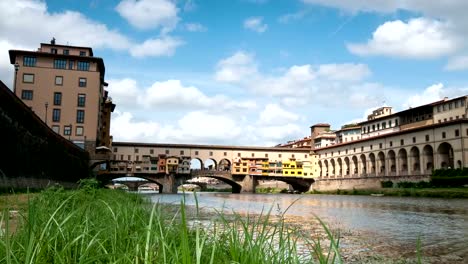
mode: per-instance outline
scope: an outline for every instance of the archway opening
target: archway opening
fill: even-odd
[[[367,172],[367,165],[366,156],[363,154],[360,155],[361,169],[361,174],[362,176],[366,176]]]
[[[191,158],[190,165],[190,169],[193,170],[201,170],[203,166],[203,164],[201,160],[197,158],[193,158],[192,160]]]
[[[375,156],[372,152],[369,156],[370,164],[370,174],[375,175],[376,171],[376,161]]]
[[[338,169],[338,176],[342,177],[343,173],[342,159],[340,158],[337,159]]]
[[[345,157],[344,162],[345,160],[345,168],[346,166],[345,170],[345,174],[347,177],[350,173],[350,161],[348,157]]]
[[[222,159],[219,163],[219,170],[222,171],[231,171],[231,162],[227,159]]]
[[[454,155],[452,146],[448,143],[444,142],[439,145],[439,146],[437,150],[438,156],[439,158],[440,168],[445,169],[455,168],[454,167]]]
[[[432,171],[434,167],[434,161],[433,150],[432,146],[428,145],[426,145],[423,149],[423,157],[425,165],[426,173],[432,172]]]
[[[331,170],[331,174],[329,175],[334,176],[335,176],[336,171],[335,162],[333,158],[330,162],[331,164],[332,169]]]
[[[357,175],[358,173],[358,160],[356,156],[354,156],[352,157],[353,169],[353,175]]]
[[[217,164],[215,160],[213,159],[208,159],[204,161],[204,169],[207,170],[216,170],[217,168]]]
[[[383,152],[379,152],[378,155],[378,161],[379,173],[380,175],[384,175],[385,173],[385,154]]]
[[[400,149],[398,153],[399,162],[400,168],[400,173],[403,175],[407,173],[408,171],[407,153],[406,149]]]
[[[392,150],[391,149],[388,153],[388,155],[390,170],[390,171],[393,176],[396,172],[396,159],[395,152]]]
[[[418,148],[416,147],[412,147],[410,151],[410,160],[413,172],[419,174],[421,170],[420,161],[420,152]]]

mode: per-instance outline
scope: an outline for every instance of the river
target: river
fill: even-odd
[[[374,255],[392,259],[397,258],[414,258],[418,237],[421,242],[421,249],[428,262],[435,263],[468,263],[468,199],[452,199],[389,197],[334,195],[251,194],[209,193],[197,193],[199,207],[205,210],[219,210],[223,209],[227,212],[258,214],[273,207],[273,213],[282,213],[286,211],[285,216],[288,221],[303,224],[303,228],[313,228],[308,224],[314,221],[316,215],[326,222],[334,229],[339,229],[342,235],[342,248],[354,251],[350,262],[357,262],[364,256],[368,257]],[[186,205],[195,205],[194,193],[186,194],[150,194],[152,201],[163,203],[179,203],[184,196]]]

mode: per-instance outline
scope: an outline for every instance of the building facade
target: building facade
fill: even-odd
[[[324,146],[313,149],[316,160],[315,166],[321,179],[352,178],[357,178],[381,176],[429,176],[434,169],[461,168],[468,166],[468,121],[467,117],[468,111],[468,96],[462,96],[451,100],[447,99],[395,113],[388,106],[377,110],[380,115],[370,115],[369,119],[354,126],[353,131],[360,126],[360,133],[358,139],[348,141],[338,140],[328,146]],[[320,133],[315,136],[319,137]]]
[[[96,147],[103,146],[110,147],[112,139],[110,135],[110,116],[115,107],[105,88],[108,84],[104,81],[105,71],[104,59],[94,56],[92,48],[63,45],[57,45],[54,38],[50,44],[42,43],[37,51],[15,50],[9,50],[10,62],[15,68],[14,84],[13,91],[27,105],[50,127],[57,133],[72,141],[76,144],[90,151],[94,151]]]

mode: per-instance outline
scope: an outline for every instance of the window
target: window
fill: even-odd
[[[455,132],[455,137],[459,137],[459,133],[460,134],[458,129],[456,129]]]
[[[430,135],[425,135],[425,139],[427,143],[430,139],[429,136]]]
[[[64,135],[71,135],[71,127],[69,124],[68,126],[64,126]]]
[[[241,157],[241,153],[238,153],[237,156],[240,157]]]
[[[412,139],[413,143],[416,143],[416,137],[413,137]]]
[[[59,69],[65,69],[66,67],[66,60],[62,59],[55,59],[54,62],[54,68]]]
[[[79,78],[79,87],[86,87],[87,85],[87,79],[85,78]]]
[[[84,131],[82,126],[77,126],[76,129],[76,136],[82,136],[83,135],[83,131]]]
[[[251,153],[251,157],[255,157],[255,153]]]
[[[362,145],[361,147],[361,151],[364,151],[364,147]]]
[[[69,55],[69,50],[68,49],[64,49],[63,52],[64,55]]]
[[[278,154],[278,157],[281,158],[282,156],[282,154]]]
[[[60,122],[60,118],[61,110],[59,109],[53,109],[53,113],[52,118],[53,122]]]
[[[294,158],[295,158],[295,154],[292,154],[291,157]]]
[[[394,146],[393,145],[392,141],[390,141],[389,144],[390,147]]]
[[[113,150],[114,152],[118,152],[118,148],[116,147],[114,147]]]
[[[309,156],[306,154],[303,156],[306,158]]]
[[[224,156],[227,156],[227,152],[224,152]]]
[[[32,74],[24,73],[23,76],[23,83],[34,83],[34,74]]]
[[[86,99],[86,95],[84,94],[78,94],[78,99],[77,106],[80,107],[85,107]]]
[[[392,121],[390,119],[388,122],[389,127],[393,126],[392,125]]]
[[[53,98],[54,105],[61,105],[62,95],[62,93],[60,92],[54,92],[54,100]]]
[[[26,100],[32,100],[33,98],[33,91],[31,90],[22,90],[21,99]]]
[[[137,148],[135,148],[134,151],[134,153],[139,153],[139,149]]]
[[[56,76],[55,79],[55,85],[61,85],[59,86],[63,85],[63,76]]]
[[[69,64],[68,68],[69,70],[73,70],[74,66],[74,60],[69,60]]]
[[[60,126],[56,125],[54,125],[53,124],[52,129],[55,133],[60,133]]]
[[[395,119],[395,126],[398,126],[398,119]]]
[[[404,140],[402,138],[400,141],[400,145],[404,145]]]
[[[24,56],[23,59],[23,66],[31,67],[35,67],[36,66],[37,58],[35,57],[28,56]]]
[[[459,106],[459,100],[456,100],[455,103],[455,108],[458,108]]]
[[[437,107],[437,112],[441,112],[441,106],[439,104]]]
[[[86,56],[86,52],[84,51],[80,51],[79,55],[82,56]]]
[[[373,145],[370,145],[370,150],[374,149],[373,148]]]
[[[166,149],[165,152],[165,154],[169,154],[170,152],[170,151]]]
[[[386,123],[384,121],[382,124],[382,129],[385,129],[386,127]]]
[[[76,122],[79,123],[84,123],[85,113],[85,111],[83,110],[77,110]]]
[[[89,71],[89,62],[82,61],[78,61],[77,66],[77,70],[84,71]]]
[[[131,160],[131,155],[128,155],[128,160]]]
[[[444,132],[442,132],[442,138],[446,138],[446,133]]]
[[[213,152],[211,150],[209,153],[209,156],[213,156]]]
[[[382,143],[379,143],[379,148],[382,149],[383,145]]]

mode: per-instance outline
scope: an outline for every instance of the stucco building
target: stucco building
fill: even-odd
[[[436,102],[394,113],[390,107],[383,107],[376,110],[373,114],[369,115],[368,120],[352,126],[354,140],[342,140],[341,134],[343,130],[337,131],[337,140],[327,146],[315,147],[314,151],[316,159],[314,165],[320,179],[359,178],[382,176],[429,176],[434,169],[451,168],[460,168],[468,166],[468,141],[467,96],[450,99],[446,98]],[[325,131],[314,134],[312,130],[312,140],[320,138],[322,133],[330,133]]]
[[[19,50],[9,50],[10,62],[15,67],[14,86],[14,93],[27,105],[50,127],[57,133],[72,141],[76,144],[90,151],[94,151],[96,147],[103,146],[110,147],[111,143],[110,128],[110,116],[115,107],[105,88],[107,84],[104,79],[105,75],[105,67],[103,59],[94,56],[92,48],[56,44],[54,39],[49,43],[41,43],[39,48],[35,51]]]

